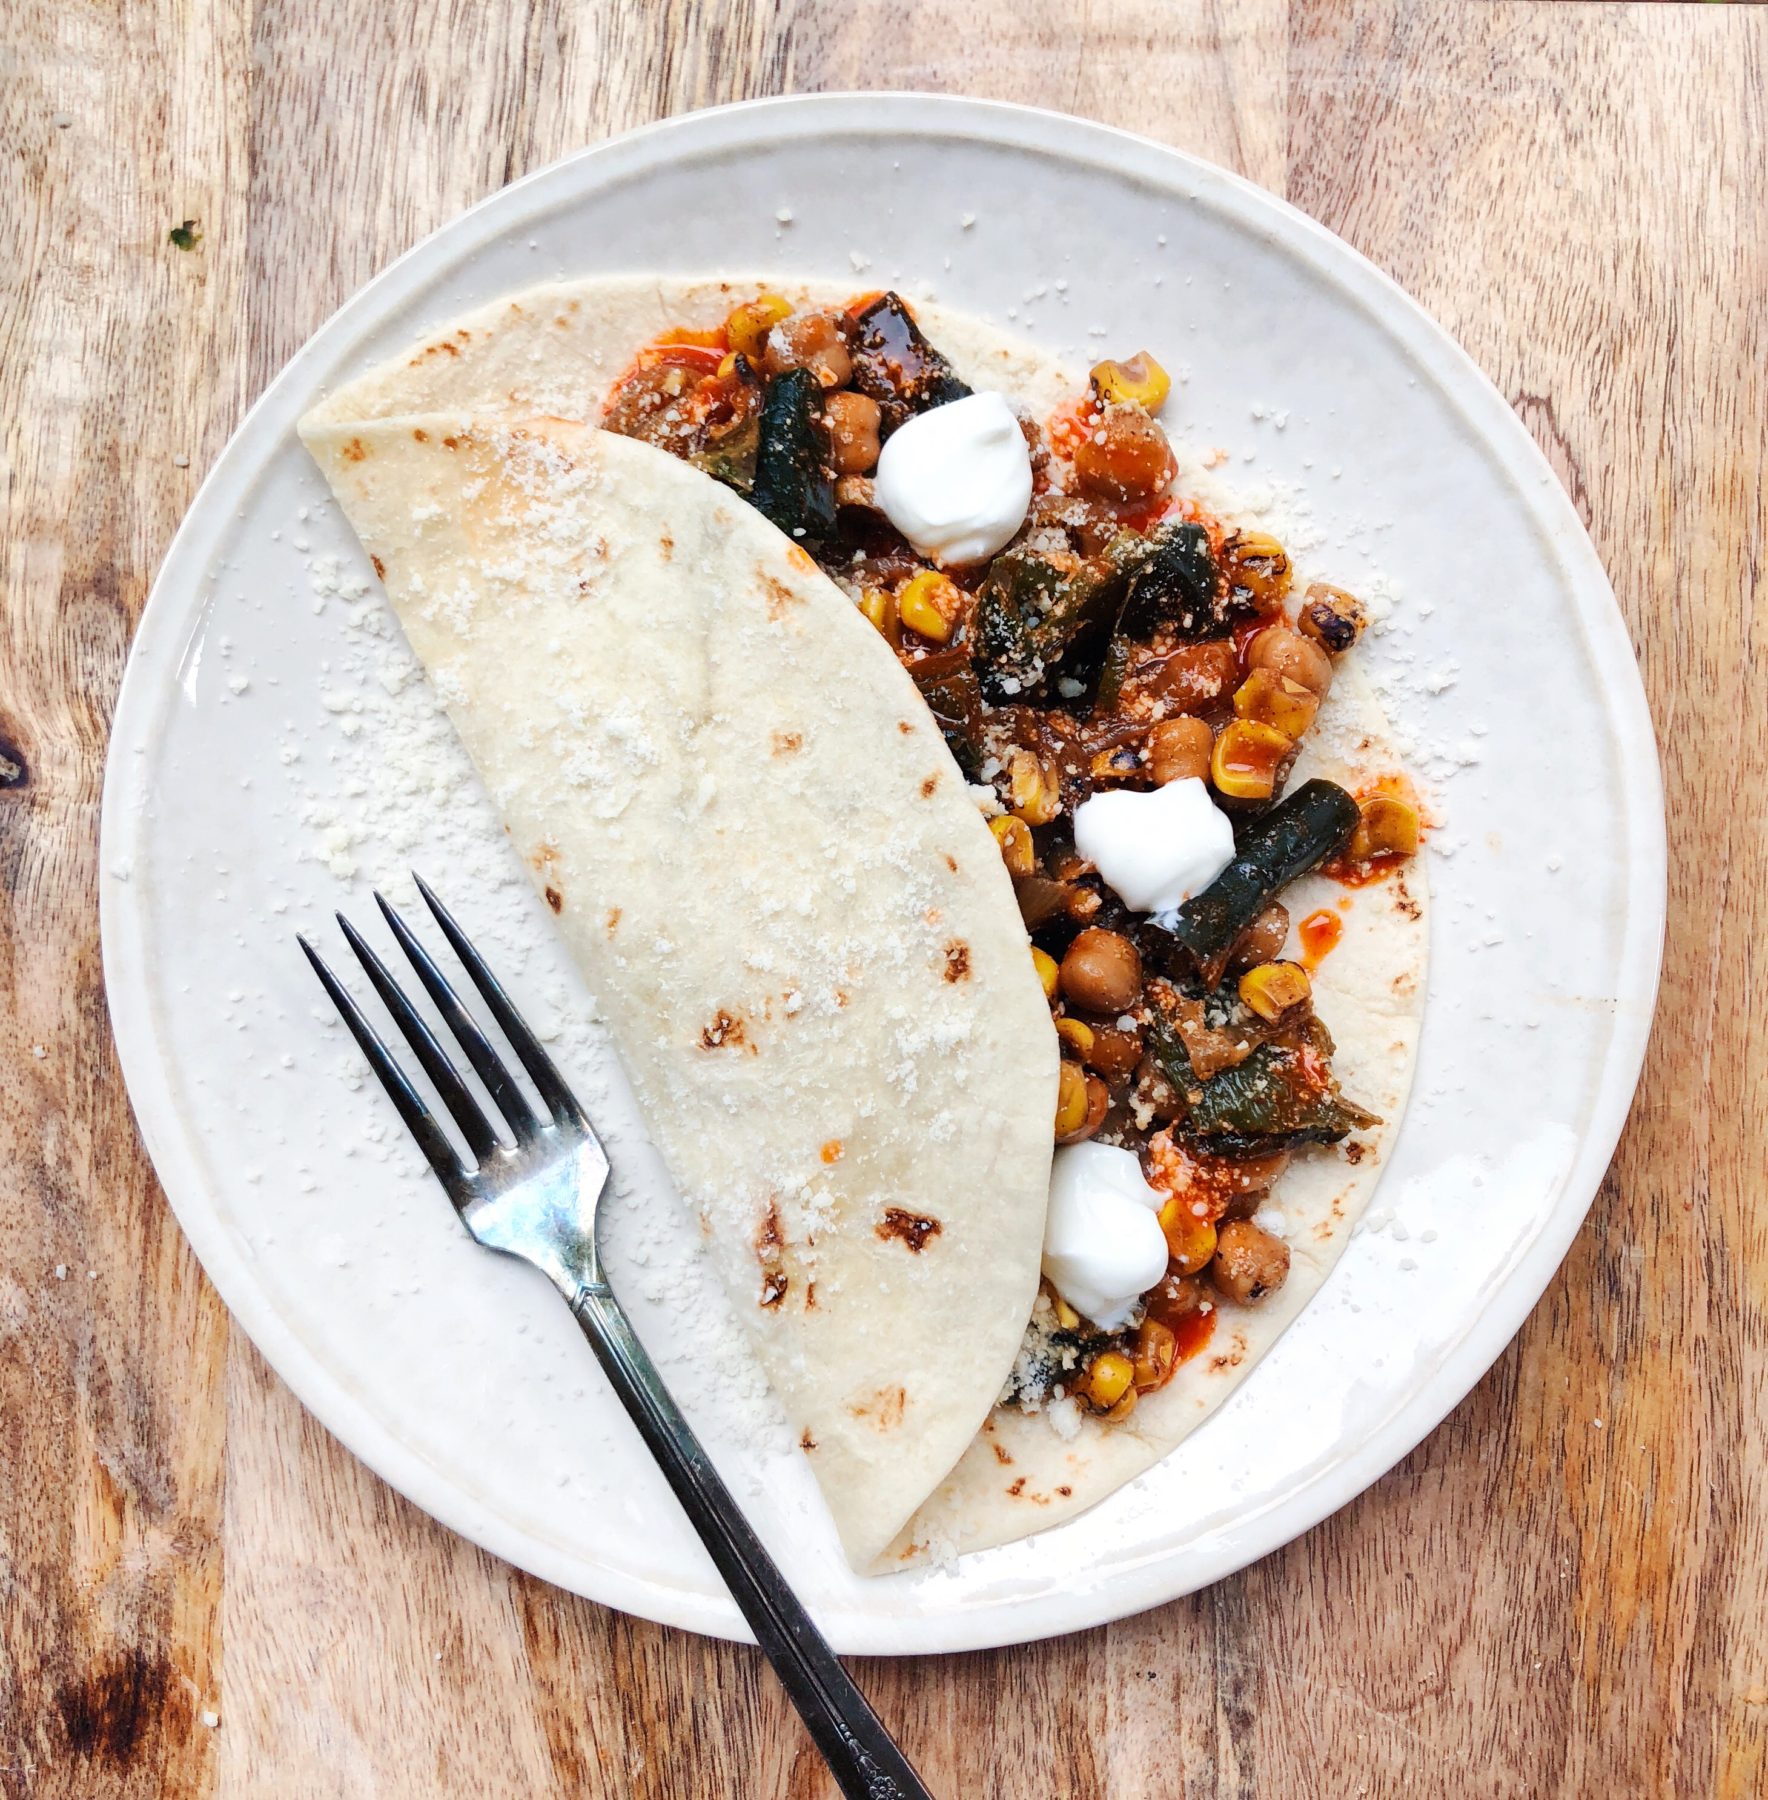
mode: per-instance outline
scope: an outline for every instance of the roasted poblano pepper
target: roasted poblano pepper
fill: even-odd
[[[826,470],[815,421],[821,391],[815,375],[800,367],[777,377],[770,386],[760,414],[759,437],[750,500],[755,507],[789,537],[800,543],[815,544],[833,537],[837,524],[832,482]]]

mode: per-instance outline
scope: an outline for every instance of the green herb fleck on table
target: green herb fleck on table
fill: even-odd
[[[198,228],[198,221],[194,219],[186,219],[168,231],[168,241],[182,251],[189,252],[195,249],[202,240],[202,235]]]

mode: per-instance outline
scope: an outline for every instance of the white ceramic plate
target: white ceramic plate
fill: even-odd
[[[1654,997],[1664,910],[1665,843],[1652,731],[1622,621],[1592,547],[1534,444],[1475,366],[1398,289],[1332,235],[1257,188],[1155,144],[1051,114],[922,96],[856,96],[759,103],[660,124],[559,164],[496,195],[395,263],[314,336],[246,419],[191,508],[144,615],[118,709],[104,801],[104,953],[112,1017],[143,1136],[181,1222],[228,1306],[297,1394],[357,1455],[437,1518],[542,1577],[637,1614],[735,1637],[743,1627],[549,1288],[470,1244],[338,1031],[293,944],[297,927],[337,948],[333,906],[371,922],[370,884],[407,898],[406,866],[428,870],[534,1013],[615,1141],[610,1258],[644,1333],[738,1494],[841,1650],[893,1653],[994,1646],[1095,1624],[1190,1591],[1267,1552],[1345,1503],[1440,1421],[1505,1346],[1559,1264],[1604,1171],[1638,1075]],[[1030,333],[1079,365],[1146,345],[1183,376],[1168,415],[1184,448],[1221,447],[1248,502],[1285,523],[1310,570],[1391,596],[1391,616],[1363,653],[1444,812],[1429,871],[1437,899],[1428,1010],[1411,1112],[1371,1212],[1319,1298],[1227,1406],[1160,1468],[1069,1527],[935,1571],[864,1581],[846,1571],[808,1475],[751,1371],[589,1021],[592,1004],[569,968],[291,427],[323,389],[484,299],[553,275],[722,268],[898,282]]]

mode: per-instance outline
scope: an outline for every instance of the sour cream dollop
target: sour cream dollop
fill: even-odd
[[[1126,1324],[1139,1296],[1160,1281],[1167,1267],[1167,1241],[1156,1216],[1165,1197],[1144,1180],[1137,1157],[1128,1150],[1088,1142],[1057,1149],[1053,1161],[1042,1263],[1043,1272],[1066,1302],[1103,1329],[1114,1330]]]
[[[1029,450],[1013,410],[1001,394],[984,391],[911,417],[885,441],[874,478],[874,499],[889,520],[918,552],[943,565],[979,562],[1004,546],[1018,532],[1033,494]]]
[[[1074,813],[1074,839],[1079,853],[1094,864],[1102,878],[1132,911],[1157,914],[1170,911],[1214,881],[1234,858],[1234,842],[1230,820],[1212,801],[1203,780],[1188,776],[1149,792],[1120,789],[1097,793],[1082,802]]]

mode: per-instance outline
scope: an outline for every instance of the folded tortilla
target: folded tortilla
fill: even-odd
[[[808,1455],[854,1567],[880,1571],[1026,1536],[1091,1507],[1170,1452],[1232,1392],[1323,1283],[1378,1181],[1406,1101],[1423,1002],[1429,926],[1422,864],[1359,890],[1311,877],[1282,896],[1294,919],[1331,907],[1344,935],[1314,977],[1343,1089],[1385,1121],[1345,1146],[1298,1155],[1260,1217],[1292,1245],[1289,1280],[1257,1308],[1223,1304],[1211,1344],[1123,1421],[1107,1425],[1060,1398],[1034,1412],[998,1405],[1036,1293],[1051,1146],[1057,1050],[1001,858],[910,679],[837,587],[742,500],[661,450],[586,428],[638,347],[670,327],[709,328],[764,287],[802,307],[844,304],[849,291],[824,282],[618,277],[542,286],[490,304],[331,394],[300,426],[604,1008],[650,1125]],[[996,387],[1041,417],[1084,385],[1047,356],[979,321],[921,304],[921,326],[973,387]],[[1322,773],[1353,789],[1400,768],[1377,704],[1347,663],[1291,779]]]

